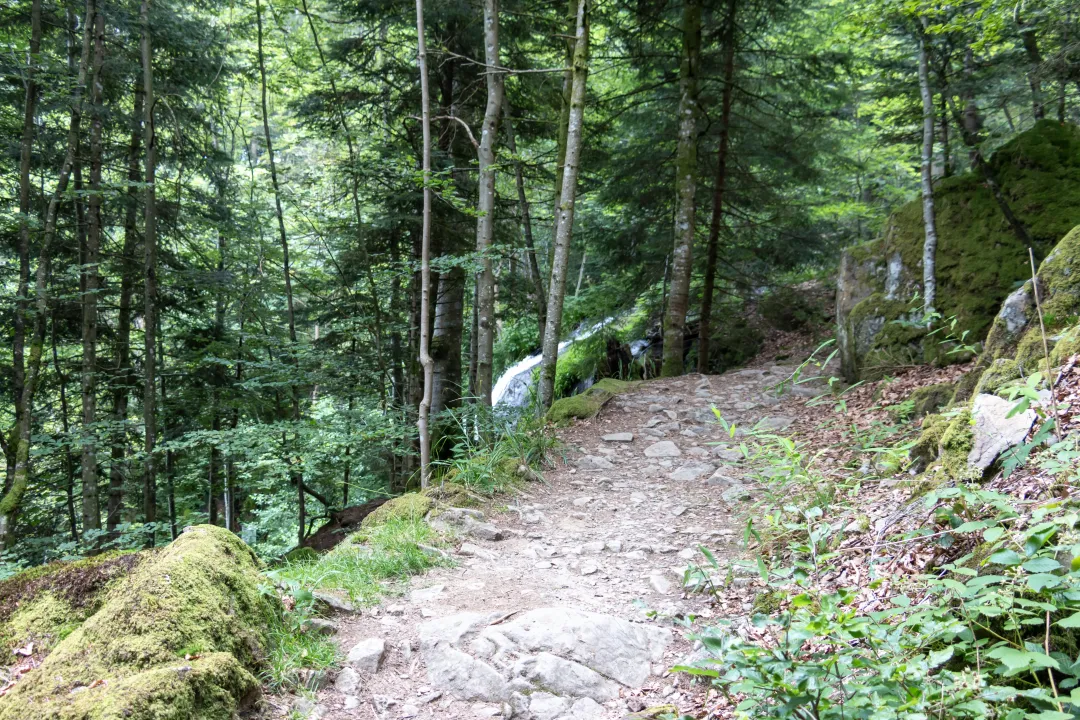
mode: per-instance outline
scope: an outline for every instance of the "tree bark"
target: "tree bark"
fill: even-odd
[[[156,521],[157,500],[156,493],[156,415],[157,289],[157,253],[156,166],[157,140],[154,122],[155,98],[154,93],[150,17],[150,0],[142,0],[139,17],[141,30],[140,49],[142,67],[145,159],[144,234],[144,378],[143,396],[144,448],[145,453],[142,494],[143,518],[148,525]],[[154,544],[154,535],[152,531],[147,543]]]
[[[516,140],[512,120],[512,111],[508,96],[504,88],[503,101],[503,110],[507,147],[514,157],[515,179],[518,201],[519,220],[523,235],[526,252],[526,266],[532,288],[532,298],[536,308],[539,332],[539,344],[542,345],[547,311],[547,302],[541,274],[537,259],[533,236],[530,206],[526,194],[523,173],[523,163],[517,156]]]
[[[15,460],[10,483],[0,499],[0,551],[10,548],[14,539],[15,521],[28,486],[30,470],[29,461],[31,438],[33,401],[39,376],[44,343],[45,323],[48,312],[48,294],[47,283],[52,255],[52,244],[55,238],[59,205],[66,192],[75,160],[81,125],[95,9],[95,0],[87,0],[79,72],[72,100],[65,155],[45,216],[41,245],[35,277],[35,312],[29,354],[26,358],[26,371],[18,415],[19,421],[11,434]]]
[[[280,189],[268,117],[268,90],[263,43],[263,28],[261,18],[261,1],[256,0],[257,40],[258,60],[261,83],[261,98],[262,122],[275,204],[275,211],[282,253],[282,259],[286,299],[286,311],[290,349],[298,371],[299,365],[289,251],[289,245],[284,220]],[[298,515],[298,541],[302,546],[305,535],[306,523],[306,513],[303,477],[298,470],[295,459],[289,459],[290,472],[297,487]],[[300,420],[300,406],[298,389],[293,382],[291,389],[292,421],[297,424]]]
[[[936,263],[937,235],[933,188],[932,168],[934,141],[934,127],[936,116],[930,84],[926,26],[928,21],[922,17],[922,25],[916,28],[919,45],[918,74],[923,113],[923,135],[921,153],[921,187],[924,228],[923,261],[923,277],[924,315],[928,316],[934,311],[936,298]]]
[[[491,254],[494,230],[495,200],[495,147],[499,117],[502,109],[504,90],[504,75],[500,70],[499,35],[499,11],[498,0],[484,0],[484,43],[485,51],[487,99],[478,154],[479,160],[479,190],[476,250],[481,262],[481,270],[477,278],[477,350],[475,395],[482,405],[490,406],[493,378],[493,349],[495,330],[495,283]]]
[[[417,59],[421,85],[422,159],[423,185],[423,208],[422,215],[419,332],[419,358],[423,371],[423,392],[418,408],[418,427],[420,451],[421,486],[426,489],[430,480],[431,437],[429,427],[429,414],[432,403],[433,389],[433,362],[430,352],[430,295],[431,277],[430,259],[432,196],[431,189],[431,151],[430,100],[424,22],[424,9],[423,0],[416,0],[416,23],[418,42]]]
[[[19,266],[16,305],[13,320],[13,404],[15,411],[15,425],[19,422],[20,403],[25,377],[25,347],[26,315],[29,302],[31,182],[30,173],[35,128],[34,123],[39,92],[36,73],[42,35],[42,0],[31,0],[31,34],[26,72],[26,86],[22,132],[20,144],[19,195],[19,232],[17,249]],[[14,443],[6,454],[6,481],[11,482],[14,474]]]
[[[464,268],[456,265],[441,273],[437,292],[433,336],[429,351],[434,363],[431,413],[436,414],[448,408],[457,407],[460,403],[462,392],[461,344],[462,338],[466,275]]]
[[[1036,121],[1045,119],[1045,100],[1039,75],[1043,60],[1038,44],[1035,28],[1023,22],[1020,12],[1021,4],[1015,5],[1014,19],[1019,30],[1024,48],[1030,64],[1027,77],[1032,97],[1033,116]]]
[[[94,17],[94,44],[90,90],[91,124],[89,140],[90,150],[90,190],[88,202],[88,228],[83,269],[82,322],[82,426],[81,449],[82,511],[83,532],[100,529],[101,521],[99,505],[95,423],[96,418],[97,364],[96,356],[98,323],[97,300],[100,283],[99,265],[101,252],[103,187],[102,183],[103,85],[101,75],[104,59],[104,14],[99,6]]]
[[[566,284],[566,277],[573,226],[577,181],[581,148],[588,67],[589,43],[588,0],[578,0],[575,24],[576,28],[572,68],[572,87],[566,137],[566,152],[563,169],[562,192],[558,207],[557,225],[548,296],[548,321],[545,326],[540,379],[540,401],[542,410],[549,408],[554,400],[554,386],[557,366],[559,341]]]
[[[680,71],[679,137],[676,165],[676,197],[675,238],[672,259],[672,278],[664,338],[663,360],[661,374],[666,377],[681,375],[684,369],[684,339],[692,265],[692,254],[695,235],[695,204],[697,157],[698,76],[701,39],[701,0],[685,0],[683,15],[683,56]]]
[[[728,0],[724,34],[724,58],[723,73],[724,83],[721,98],[720,132],[717,155],[717,161],[712,210],[706,256],[706,265],[700,314],[697,369],[700,374],[708,374],[711,349],[711,328],[712,310],[718,255],[719,235],[722,222],[727,163],[730,140],[730,128],[734,83],[737,0]]]
[[[576,19],[580,0],[569,0],[566,18],[570,31],[565,38],[563,84],[561,96],[559,123],[557,131],[555,181],[553,200],[553,217],[552,238],[547,255],[549,276],[552,271],[556,249],[555,242],[558,231],[558,217],[562,196],[565,162],[567,147],[567,136],[572,100],[573,78],[573,62],[575,47]],[[544,327],[540,327],[541,336],[545,332]]]
[[[51,345],[53,362],[59,388],[59,394],[61,414],[61,425],[64,436],[64,462],[66,505],[69,527],[69,531],[72,541],[78,542],[78,523],[75,510],[75,500],[74,496],[75,482],[74,461],[71,450],[70,437],[69,411],[66,392],[67,376],[63,371],[59,362],[57,346],[57,318],[54,310],[51,326]]]
[[[128,151],[128,185],[125,197],[124,240],[121,255],[120,293],[115,347],[116,363],[113,393],[113,414],[116,427],[112,443],[106,522],[106,528],[110,533],[115,531],[122,513],[124,485],[127,474],[126,456],[127,448],[127,419],[130,389],[134,382],[130,360],[131,307],[136,271],[134,267],[137,238],[138,184],[141,180],[139,157],[141,145],[141,122],[143,111],[143,98],[141,85],[137,85],[135,90],[131,132]]]

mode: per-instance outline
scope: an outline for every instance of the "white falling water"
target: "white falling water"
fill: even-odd
[[[528,402],[530,389],[533,383],[533,371],[541,364],[543,354],[537,354],[525,358],[506,370],[499,378],[492,391],[492,405],[513,408],[525,406]],[[560,343],[558,347],[560,357],[568,347],[575,342],[588,338],[614,319],[610,317],[587,328],[580,328],[573,333],[569,339]]]

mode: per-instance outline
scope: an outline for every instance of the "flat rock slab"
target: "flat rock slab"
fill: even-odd
[[[634,437],[633,433],[627,432],[622,432],[618,433],[603,435],[601,439],[605,442],[628,443],[633,441]]]
[[[554,718],[567,716],[573,708],[586,717],[595,704],[618,697],[622,688],[638,688],[650,677],[653,663],[660,662],[673,637],[668,629],[626,621],[612,616],[558,607],[535,609],[518,615],[461,613],[419,625],[420,645],[431,685],[462,699],[529,705],[530,701],[541,700],[533,713]]]
[[[644,453],[646,457],[677,457],[682,455],[682,452],[673,441],[660,441],[651,445],[645,449]]]
[[[706,463],[691,463],[680,468],[669,475],[670,480],[678,482],[686,482],[696,480],[706,476],[714,472],[716,466]]]
[[[1016,403],[990,394],[979,394],[974,400],[972,414],[975,421],[972,447],[967,460],[969,466],[983,472],[1005,451],[1021,443],[1037,418],[1035,411],[1030,409],[1011,418],[1007,417]]]
[[[591,471],[602,470],[611,470],[615,468],[614,464],[605,457],[593,455],[585,455],[577,461],[577,465],[578,469]]]
[[[385,641],[381,638],[374,637],[362,640],[351,649],[347,656],[347,664],[356,671],[363,674],[375,674],[381,665],[386,649]]]

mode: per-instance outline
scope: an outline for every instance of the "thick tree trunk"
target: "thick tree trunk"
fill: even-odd
[[[664,338],[663,360],[661,375],[668,377],[680,375],[684,372],[684,340],[686,316],[688,310],[693,248],[695,236],[695,206],[697,155],[698,76],[701,39],[701,0],[685,0],[683,14],[683,55],[680,74],[679,135],[676,165],[676,204],[672,278]]]
[[[150,17],[150,0],[142,0],[140,11],[141,40],[140,45],[144,101],[145,186],[144,209],[144,373],[143,400],[144,434],[144,466],[142,496],[144,522],[155,523],[157,506],[155,445],[156,441],[156,414],[157,290],[157,254],[156,165],[157,139],[154,122],[155,98],[154,93]],[[154,541],[152,533],[147,542],[152,545]]]
[[[14,539],[15,521],[28,486],[30,471],[29,462],[31,439],[33,401],[39,376],[44,344],[45,322],[48,312],[48,294],[47,285],[53,242],[55,238],[59,205],[66,192],[74,164],[79,140],[95,10],[95,0],[87,0],[78,78],[72,100],[65,156],[46,212],[35,278],[35,312],[29,354],[26,358],[26,372],[18,410],[19,421],[11,434],[15,460],[10,482],[0,500],[0,551],[10,548]]]
[[[430,100],[424,22],[424,9],[423,0],[416,0],[416,23],[418,42],[417,59],[421,85],[422,156],[423,188],[423,207],[422,216],[419,327],[419,358],[423,373],[423,392],[418,407],[418,426],[420,453],[421,487],[427,488],[430,478],[431,437],[429,427],[429,415],[433,397],[433,362],[430,352],[430,296],[431,276],[430,259],[432,202],[431,179],[431,153]]]
[[[487,98],[478,153],[479,161],[479,190],[476,250],[481,262],[481,270],[477,278],[477,347],[475,396],[482,405],[490,406],[493,378],[493,349],[495,330],[495,284],[491,254],[494,230],[495,200],[495,146],[499,118],[502,108],[504,89],[504,75],[500,70],[498,0],[484,0],[484,43],[485,51]]]
[[[100,529],[101,521],[99,504],[95,422],[96,417],[97,367],[97,338],[98,322],[97,299],[100,282],[99,266],[101,253],[103,188],[102,182],[103,86],[101,75],[104,59],[104,14],[98,6],[94,21],[94,45],[90,91],[91,123],[89,143],[90,147],[90,191],[88,203],[88,225],[85,256],[82,271],[84,279],[82,301],[82,426],[81,449],[82,511],[83,532]]]
[[[504,88],[503,103],[503,112],[507,146],[510,152],[514,156],[515,179],[518,201],[519,220],[523,235],[526,253],[526,265],[532,289],[532,298],[536,308],[539,331],[539,344],[542,345],[547,311],[547,302],[542,278],[537,259],[532,230],[531,210],[526,194],[523,173],[523,163],[517,156],[516,140],[512,120],[512,111],[508,96]]]
[[[563,83],[561,95],[559,123],[557,130],[555,184],[552,205],[553,221],[552,238],[547,255],[549,277],[552,271],[556,249],[555,242],[558,231],[558,219],[563,187],[565,162],[567,147],[567,136],[572,100],[573,78],[573,62],[575,47],[576,20],[579,6],[579,0],[568,0],[566,20],[570,31],[565,38],[565,68],[563,74]],[[545,331],[542,326],[540,332],[542,337]]]
[[[936,262],[937,240],[936,219],[934,203],[932,170],[934,139],[934,126],[936,117],[929,77],[929,67],[926,28],[927,20],[923,18],[921,27],[917,27],[919,45],[918,74],[923,113],[923,135],[921,153],[921,187],[924,230],[923,259],[923,279],[924,313],[927,317],[935,309],[936,293]]]
[[[437,414],[446,409],[459,406],[462,394],[461,341],[462,343],[466,274],[464,268],[456,265],[440,274],[436,302],[433,337],[430,346],[430,353],[434,363],[431,414]]]
[[[282,260],[286,298],[286,315],[291,353],[299,371],[299,364],[289,252],[289,245],[284,220],[280,189],[268,117],[268,90],[263,43],[263,31],[260,0],[256,0],[257,39],[258,59],[261,83],[261,98],[262,122],[275,205],[275,211],[282,254]],[[298,515],[298,543],[303,544],[306,527],[306,513],[303,475],[298,471],[295,459],[289,459],[290,472],[297,487]],[[298,389],[294,383],[291,387],[292,420],[297,424],[300,420],[300,405]]]
[[[706,265],[700,314],[697,371],[702,374],[708,374],[711,349],[711,324],[720,231],[723,213],[723,203],[727,172],[727,162],[730,140],[730,126],[733,95],[736,42],[736,18],[737,0],[728,0],[724,34],[724,58],[723,73],[724,83],[721,98],[720,132],[717,155],[717,161],[712,210],[706,256]]]
[[[557,365],[559,340],[566,284],[566,277],[573,226],[577,181],[582,141],[584,111],[588,70],[589,42],[588,0],[578,0],[575,25],[576,29],[572,67],[572,87],[566,137],[566,153],[563,165],[562,193],[557,210],[557,227],[548,296],[548,321],[545,326],[540,379],[540,401],[542,410],[549,408],[554,400],[554,387]]]
[[[26,314],[29,302],[31,183],[30,173],[34,137],[35,119],[39,90],[36,75],[42,36],[42,0],[31,0],[31,34],[26,72],[26,88],[20,149],[19,182],[19,232],[17,250],[19,265],[16,304],[13,320],[13,406],[15,410],[15,425],[19,422],[20,403],[25,379],[25,348]],[[14,473],[14,442],[7,447],[6,460],[6,482],[12,481]]]

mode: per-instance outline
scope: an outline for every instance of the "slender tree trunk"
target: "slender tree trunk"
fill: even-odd
[[[523,173],[523,163],[517,156],[516,140],[512,120],[512,111],[508,96],[504,88],[503,101],[503,112],[507,146],[514,158],[515,179],[518,201],[519,220],[524,238],[526,253],[526,265],[532,289],[532,295],[538,318],[539,342],[542,346],[544,327],[546,322],[547,306],[545,291],[537,259],[533,236],[530,206],[526,194]]]
[[[949,121],[949,116],[946,97],[948,91],[947,87],[944,83],[944,78],[939,75],[941,82],[940,93],[941,91],[940,108],[939,132],[943,161],[943,177],[947,178],[953,176],[952,158],[950,144]]]
[[[679,139],[676,163],[676,211],[671,285],[664,339],[663,361],[661,374],[667,377],[682,375],[684,368],[684,340],[686,316],[689,302],[689,291],[692,269],[692,254],[695,235],[695,206],[697,155],[698,76],[701,39],[701,0],[685,0],[683,16],[683,56],[680,73]]]
[[[921,186],[924,227],[923,262],[923,275],[924,315],[928,316],[935,309],[936,293],[936,262],[937,240],[936,219],[934,203],[932,170],[934,139],[934,126],[936,117],[929,77],[929,67],[926,29],[927,19],[922,17],[922,25],[916,28],[919,42],[918,74],[923,113],[923,135],[921,153]]]
[[[82,518],[83,531],[100,530],[101,524],[98,490],[98,481],[95,431],[93,427],[96,420],[97,362],[96,354],[98,318],[97,313],[97,297],[100,284],[99,268],[102,233],[102,212],[103,196],[102,173],[102,151],[103,117],[101,72],[104,60],[104,14],[99,6],[94,19],[94,45],[90,92],[91,121],[90,136],[90,191],[88,203],[89,212],[85,263],[82,270],[84,277],[84,291],[82,299],[82,425],[81,450]]]
[[[555,242],[558,231],[558,218],[563,186],[565,160],[567,149],[567,132],[571,110],[573,82],[573,61],[575,46],[575,34],[579,0],[568,0],[566,19],[569,31],[565,39],[564,59],[565,63],[561,96],[559,122],[557,131],[555,181],[553,200],[553,217],[552,240],[549,246],[547,256],[549,277],[553,269],[554,258],[556,251]],[[544,334],[545,330],[542,326],[539,333]]]
[[[11,481],[0,500],[0,551],[10,548],[14,539],[15,521],[29,482],[30,469],[29,462],[31,439],[33,401],[39,375],[44,344],[45,322],[48,312],[48,298],[47,283],[53,243],[55,238],[59,205],[66,192],[75,158],[79,139],[95,9],[95,0],[87,0],[79,73],[72,101],[65,156],[46,212],[35,278],[35,313],[22,396],[18,410],[19,421],[11,435],[15,458]]]
[[[75,508],[75,482],[74,461],[71,450],[70,435],[69,410],[67,401],[66,388],[68,378],[63,371],[58,358],[57,327],[57,314],[54,310],[51,326],[51,345],[53,362],[59,388],[61,416],[61,425],[64,436],[64,463],[66,506],[70,534],[72,541],[78,541],[78,523]]]
[[[581,287],[583,282],[587,260],[587,247],[582,249],[582,254],[579,266],[579,271],[575,289],[574,296],[577,297],[580,293]]]
[[[173,474],[175,466],[175,455],[173,449],[167,449],[164,459],[165,463],[164,468],[166,480],[167,506],[171,539],[176,540],[178,532]],[[163,410],[163,421],[165,440],[169,439],[168,417],[164,410],[167,406],[166,363],[166,358],[163,341],[158,337],[160,362],[161,406]]]
[[[736,18],[737,0],[728,0],[724,34],[724,58],[723,73],[724,83],[721,98],[720,132],[717,155],[717,162],[710,227],[706,255],[706,265],[700,315],[697,370],[702,374],[708,374],[711,349],[711,330],[712,310],[718,255],[719,237],[723,214],[723,203],[727,172],[727,162],[730,140],[731,113],[733,97],[736,42]]]
[[[144,521],[148,524],[156,522],[157,499],[156,486],[156,360],[158,319],[157,314],[157,250],[156,169],[157,137],[154,123],[155,97],[154,93],[150,17],[150,0],[142,0],[139,17],[141,30],[140,49],[142,66],[145,158],[144,239],[144,374],[143,403],[144,429],[144,467],[142,497]],[[147,543],[154,545],[154,537],[152,532]],[[170,475],[170,499],[171,503],[171,479]]]
[[[1043,61],[1039,48],[1035,28],[1024,23],[1020,14],[1021,4],[1017,2],[1014,12],[1014,19],[1019,30],[1024,48],[1030,64],[1027,76],[1032,98],[1033,117],[1036,121],[1045,119],[1045,100],[1039,75]]]
[[[258,59],[261,83],[261,98],[262,122],[275,204],[275,212],[281,245],[284,280],[285,285],[287,322],[291,352],[298,371],[299,364],[289,252],[289,245],[284,220],[280,189],[268,117],[268,90],[263,43],[263,28],[261,18],[261,1],[256,0],[257,39]],[[298,511],[298,544],[302,545],[305,537],[306,517],[304,486],[302,474],[298,471],[295,459],[289,459],[290,471],[297,489]],[[298,390],[294,382],[291,388],[292,420],[298,424],[300,420],[300,406]]]
[[[134,267],[137,236],[138,191],[136,186],[141,182],[139,156],[141,144],[142,88],[138,85],[135,90],[131,132],[128,151],[128,186],[125,197],[124,238],[121,256],[120,293],[116,335],[116,369],[114,375],[113,402],[113,414],[116,427],[112,442],[106,528],[112,534],[121,520],[124,486],[127,475],[126,455],[127,449],[127,419],[130,391],[133,381],[130,357],[131,308],[135,276],[137,272]]]
[[[19,232],[17,249],[19,266],[16,305],[13,320],[13,404],[15,411],[15,425],[19,423],[20,404],[25,378],[25,347],[26,315],[29,302],[30,255],[31,163],[35,128],[34,123],[39,92],[36,73],[39,60],[42,32],[42,0],[31,0],[31,34],[28,59],[26,69],[26,85],[20,153],[19,188]],[[8,448],[5,479],[9,482],[14,478],[14,442]]]
[[[540,379],[540,401],[542,410],[549,408],[554,400],[554,387],[558,356],[558,349],[566,284],[566,276],[572,235],[578,173],[582,141],[584,112],[588,71],[589,41],[588,0],[578,0],[576,13],[572,87],[566,138],[566,154],[563,166],[562,194],[558,206],[557,227],[548,296],[548,321],[545,326]]]
[[[478,284],[474,276],[473,291],[470,304],[470,314],[469,357],[468,361],[469,365],[468,390],[469,397],[476,397],[477,377],[478,335],[477,329],[478,325]],[[438,379],[436,375],[436,388],[438,384]],[[435,322],[438,324],[438,317]]]
[[[484,0],[484,39],[486,70],[487,99],[478,154],[479,160],[479,190],[476,250],[481,262],[481,270],[477,278],[477,350],[475,395],[482,405],[490,406],[493,378],[493,350],[495,331],[495,280],[492,265],[491,251],[494,231],[495,199],[495,145],[504,92],[504,74],[496,69],[500,67],[499,38],[499,11],[498,0]]]
[[[418,42],[417,59],[421,85],[421,97],[423,192],[423,208],[422,215],[419,338],[419,357],[423,372],[423,391],[418,410],[418,427],[420,450],[421,486],[426,489],[430,480],[431,437],[429,427],[429,416],[433,395],[433,362],[430,352],[430,297],[431,277],[430,259],[432,196],[431,189],[431,153],[430,100],[424,22],[424,9],[423,0],[416,0],[416,22]]]

